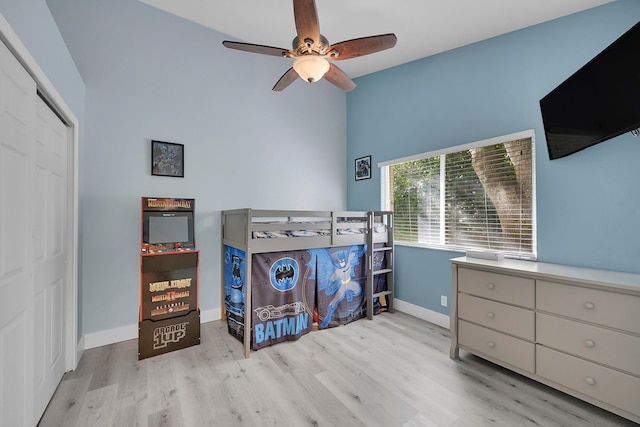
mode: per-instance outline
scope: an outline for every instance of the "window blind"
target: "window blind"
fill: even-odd
[[[465,146],[461,151],[449,150],[444,153],[383,166],[384,208],[394,210],[395,242],[440,247],[458,250],[491,250],[522,258],[536,258],[534,141],[532,136],[500,142],[493,139],[486,145],[478,144]]]

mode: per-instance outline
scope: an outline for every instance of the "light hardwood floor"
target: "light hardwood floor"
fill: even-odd
[[[342,327],[312,332],[295,342],[280,344],[252,352],[250,359],[243,359],[242,344],[227,333],[226,324],[220,321],[203,324],[201,345],[139,361],[137,357],[137,339],[85,351],[77,370],[66,374],[40,422],[40,426],[90,427],[97,426],[363,426],[471,426],[599,426],[629,426],[633,423],[463,352],[460,362],[448,358],[449,334],[447,330],[402,313],[381,313],[371,321],[364,319]]]

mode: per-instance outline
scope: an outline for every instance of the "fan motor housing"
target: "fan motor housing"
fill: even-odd
[[[298,36],[294,37],[292,44],[293,50],[296,54],[300,55],[309,54],[313,54],[324,55],[329,47],[329,43],[326,37],[320,34],[320,40],[316,42],[314,40],[308,39],[301,41]]]

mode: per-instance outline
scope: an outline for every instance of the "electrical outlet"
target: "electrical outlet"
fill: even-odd
[[[443,295],[441,295],[441,306],[446,307],[447,307],[448,303],[447,305],[447,296]]]

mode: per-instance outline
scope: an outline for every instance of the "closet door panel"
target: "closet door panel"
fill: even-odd
[[[34,130],[36,99],[36,86],[34,82],[4,44],[0,41],[0,236],[0,295],[0,344],[0,426],[21,426],[33,424],[33,376],[32,369],[34,357],[33,350],[33,296],[34,274],[31,260],[32,248],[31,222],[28,213],[31,207],[29,195],[33,188],[32,175]]]

